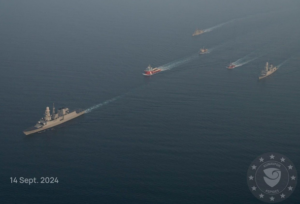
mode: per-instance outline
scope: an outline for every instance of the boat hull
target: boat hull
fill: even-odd
[[[196,36],[200,35],[204,33],[204,31],[195,31],[192,35],[193,37]]]
[[[259,79],[260,80],[265,78],[271,75],[278,70],[278,68],[276,69],[272,72],[263,76],[260,76]]]
[[[154,71],[146,71],[142,74],[145,76],[151,76],[158,73],[162,71],[163,70],[158,70]]]
[[[260,80],[267,77],[268,76],[262,76],[258,78],[260,79],[258,80]]]
[[[63,119],[59,118],[55,119],[57,120],[48,121],[46,125],[40,128],[32,127],[29,128],[23,131],[24,134],[27,135],[28,135],[43,131],[44,130],[48,130],[46,129],[52,128],[59,125],[76,118],[86,113],[85,112],[84,110],[77,110],[65,115]]]

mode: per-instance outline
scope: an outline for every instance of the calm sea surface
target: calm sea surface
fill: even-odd
[[[268,152],[277,152],[290,158],[300,171],[300,97],[299,92],[300,66],[300,5],[299,1],[243,1],[238,0],[218,1],[95,1],[31,1],[4,1],[0,3],[0,114],[0,165],[0,204],[27,203],[74,203],[78,204],[107,203],[159,203],[248,204],[262,203],[249,192],[246,179],[248,166],[259,155]],[[45,108],[55,103],[56,107],[82,108],[87,109],[116,97],[116,100],[106,103],[83,116],[44,133],[25,136],[22,131],[36,123],[43,115]],[[57,177],[59,184],[11,184],[10,177],[24,178]],[[275,65],[282,65],[277,72],[264,80],[258,82],[258,78],[267,61]],[[142,76],[142,72],[150,64],[167,70],[149,78]],[[300,187],[283,203],[300,203]],[[211,31],[193,38],[192,34],[196,28],[207,29],[222,24]],[[242,63],[252,61],[232,70],[226,69],[226,65],[237,60]],[[212,50],[208,55],[197,56],[198,52],[203,46]]]

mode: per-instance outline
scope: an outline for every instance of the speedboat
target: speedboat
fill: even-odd
[[[237,66],[235,64],[231,63],[230,63],[227,68],[229,69],[233,69]]]
[[[151,76],[157,73],[162,71],[162,69],[157,68],[153,68],[149,65],[144,72],[143,75],[147,76]]]
[[[203,48],[201,49],[200,50],[199,54],[207,54],[208,53],[208,49]]]

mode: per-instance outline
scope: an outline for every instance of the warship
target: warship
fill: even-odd
[[[192,36],[196,36],[204,33],[204,31],[202,30],[197,29],[192,35]]]
[[[145,71],[144,71],[143,75],[148,76],[150,76],[157,73],[162,71],[162,69],[157,68],[153,68],[149,65]]]
[[[200,50],[199,54],[207,54],[208,53],[208,49],[203,48],[201,49]]]
[[[278,70],[278,68],[273,66],[274,65],[270,65],[270,67],[268,62],[267,62],[264,70],[262,72],[260,77],[259,75],[259,79],[262,79],[272,74],[277,70]]]
[[[70,112],[68,108],[62,108],[58,109],[57,113],[55,113],[55,108],[53,104],[53,111],[51,116],[49,107],[46,107],[45,113],[43,118],[40,119],[35,126],[29,128],[23,131],[25,135],[29,135],[35,133],[40,132],[47,129],[54,127],[71,120],[75,118],[84,114],[85,112],[84,110],[80,109],[75,110],[71,112]]]

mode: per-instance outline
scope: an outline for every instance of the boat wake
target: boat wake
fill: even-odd
[[[283,62],[276,66],[278,68],[279,68],[290,61],[292,58],[293,60],[293,58],[295,55],[291,57],[283,61]]]
[[[179,60],[174,61],[164,65],[157,67],[158,68],[162,70],[162,71],[166,71],[181,65],[189,62],[193,60],[198,58],[198,55],[196,54],[193,55]],[[111,103],[117,100],[122,98],[127,94],[128,94],[137,89],[144,87],[145,86],[141,86],[137,88],[134,88],[131,90],[123,94],[108,100],[101,103],[95,105],[85,110],[85,112],[86,114],[91,112],[94,110],[99,108],[103,106]]]
[[[89,113],[96,109],[101,107],[105,105],[107,105],[115,101],[120,99],[129,94],[137,90],[143,89],[145,86],[146,85],[143,85],[133,88],[126,92],[120,95],[110,99],[98,104],[91,107],[85,110],[85,113]]]
[[[213,31],[214,30],[221,27],[226,25],[230,23],[235,21],[237,19],[233,19],[233,20],[228,21],[224,23],[219,24],[210,28],[208,28],[203,30],[204,32],[204,33]]]
[[[256,16],[261,15],[265,15],[269,13],[273,13],[272,12],[268,12],[266,13],[260,13],[247,16],[246,17],[236,18],[223,23],[217,25],[210,28],[205,29],[203,30],[205,34],[205,32],[210,32],[214,30],[224,26],[238,20],[249,19],[250,19]],[[285,11],[284,9],[283,11]],[[275,12],[277,12],[276,10]]]
[[[258,52],[257,50],[255,51],[254,51],[247,55],[239,59],[232,63],[233,64],[237,67],[239,67],[249,63],[265,55],[266,53],[267,55],[267,52],[263,53],[264,52]]]
[[[125,95],[121,95],[116,97],[115,97],[111,99],[98,104],[91,107],[85,110],[85,113],[89,113],[96,109],[108,104],[117,100],[123,97]]]
[[[232,63],[233,64],[235,65],[235,68],[242,66],[251,62],[259,58],[257,57],[254,58],[245,60],[242,60],[240,59]]]
[[[210,53],[214,51],[215,50],[217,49],[215,47],[213,48],[208,49],[207,53]]]
[[[194,54],[194,55],[184,58],[174,61],[158,67],[156,68],[162,69],[160,70],[164,71],[170,70],[181,65],[189,62],[198,58],[198,54]]]
[[[208,53],[210,53],[218,49],[219,49],[224,46],[230,43],[230,41],[226,41],[228,42],[223,43],[208,49]]]

